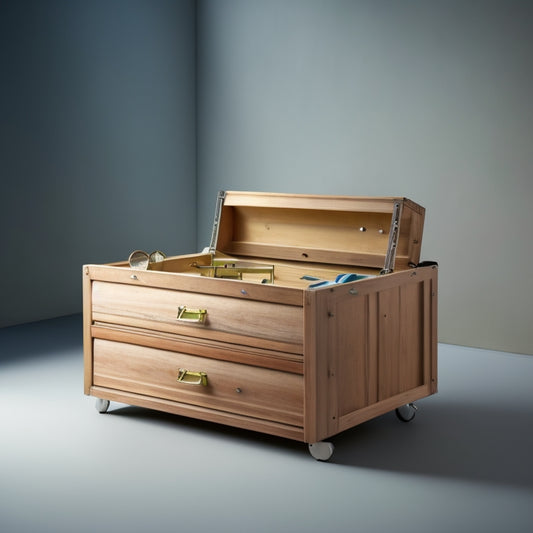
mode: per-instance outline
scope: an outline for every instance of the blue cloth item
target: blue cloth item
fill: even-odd
[[[341,274],[337,275],[334,281],[329,281],[325,280],[310,285],[309,288],[313,289],[318,288],[345,283],[351,282],[371,277],[371,276],[355,274],[353,273],[346,274]],[[309,279],[306,276],[305,279]]]

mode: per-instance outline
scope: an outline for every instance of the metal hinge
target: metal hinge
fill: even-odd
[[[218,242],[219,225],[222,209],[225,200],[226,192],[222,190],[218,192],[217,198],[211,239],[209,247],[209,253],[215,254],[216,250],[217,240]]]
[[[385,260],[384,268],[381,270],[380,274],[387,274],[393,272],[397,247],[399,236],[400,222],[403,204],[400,202],[395,202],[394,205],[390,231],[389,234],[389,239],[387,253]]]

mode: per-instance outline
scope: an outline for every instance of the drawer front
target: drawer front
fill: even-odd
[[[94,339],[93,381],[95,385],[214,409],[302,427],[303,423],[303,376],[296,374],[196,356],[101,339]],[[207,375],[206,385],[178,382],[180,368],[192,372],[203,372]],[[191,381],[202,381],[195,376],[191,376]]]
[[[95,281],[92,290],[92,301],[93,321],[118,324],[240,344],[295,353],[303,353],[303,307],[222,296],[210,294],[188,292]],[[202,322],[178,319],[180,307],[188,309],[202,309],[206,311]]]

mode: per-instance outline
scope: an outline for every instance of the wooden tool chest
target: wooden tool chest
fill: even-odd
[[[105,413],[111,400],[272,434],[308,443],[312,456],[326,461],[334,451],[327,438],[395,408],[402,419],[409,420],[414,414],[412,402],[437,392],[437,264],[419,263],[425,209],[406,198],[372,198],[221,191],[217,199],[211,244],[202,253],[167,257],[162,254],[133,254],[127,262],[83,266],[85,394],[96,396],[98,410]]]

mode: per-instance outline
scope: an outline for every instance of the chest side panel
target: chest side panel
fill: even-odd
[[[306,398],[313,398],[316,420],[312,422],[316,428],[306,436],[311,440],[320,440],[403,405],[434,393],[437,387],[437,268],[433,267],[413,270],[337,287],[322,292],[314,298],[313,312],[317,335],[311,350],[317,375],[311,380],[306,376]],[[309,353],[305,347],[305,357]]]

